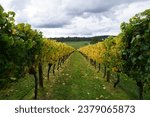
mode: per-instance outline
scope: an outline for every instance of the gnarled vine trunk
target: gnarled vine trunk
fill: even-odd
[[[42,89],[43,87],[43,67],[41,62],[40,61],[38,68],[39,66],[39,85]]]
[[[34,76],[34,83],[35,81],[34,85],[35,83],[34,88],[34,99],[37,99],[38,91],[38,80],[35,68],[32,66],[29,71],[29,75],[30,74]]]
[[[142,100],[143,100],[143,95],[144,87],[144,83],[140,80],[141,81],[136,81],[137,85],[139,89],[139,99]]]
[[[115,87],[119,84],[120,80],[120,76],[121,75],[117,74],[117,80],[114,84],[114,88],[117,88]]]
[[[50,62],[48,65],[48,72],[47,77],[49,81],[49,76],[52,64]]]
[[[99,62],[98,67],[98,71],[97,72],[101,71],[100,70],[100,68],[101,66]]]
[[[53,68],[53,75],[55,75],[55,67],[56,65],[54,63]]]
[[[108,69],[107,74],[107,82],[110,82],[110,71]]]
[[[104,65],[104,73],[103,78],[105,78],[106,74],[106,69],[107,71],[106,65]]]

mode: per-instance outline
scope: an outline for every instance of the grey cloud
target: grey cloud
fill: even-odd
[[[117,34],[119,33],[119,26],[121,22],[126,21],[136,13],[137,13],[147,8],[149,8],[150,0],[11,0],[10,3],[11,7],[15,11],[17,15],[16,20],[18,23],[21,22],[25,22],[29,23],[35,28],[37,28],[43,30],[45,35],[69,35],[87,35],[102,34],[106,34],[110,33]],[[4,0],[0,0],[0,2],[2,1]]]
[[[63,23],[53,23],[49,22],[51,23],[40,24],[38,25],[34,25],[34,27],[41,28],[62,28],[69,23],[64,22],[66,23],[61,22]]]
[[[61,28],[67,25],[69,25],[69,21],[70,22],[76,17],[88,17],[92,15],[94,15],[98,18],[100,19],[99,15],[102,13],[107,11],[113,7],[123,3],[127,3],[136,1],[138,0],[115,0],[111,1],[103,0],[75,0],[42,0],[41,2],[43,5],[39,7],[39,12],[38,12],[33,16],[35,17],[28,16],[28,12],[27,14],[24,10],[25,9],[29,10],[27,8],[34,3],[35,7],[37,3],[38,6],[40,2],[36,0],[13,0],[11,3],[16,11],[20,11],[23,13],[17,18],[18,22],[26,22],[31,23],[34,27],[41,28]],[[40,8],[42,12],[44,9],[45,11],[45,13],[40,12]],[[56,7],[52,8],[50,8],[54,6]],[[43,4],[44,2],[45,1],[45,4]],[[52,4],[53,6],[49,5]],[[87,15],[83,15],[86,14],[87,12]],[[31,19],[31,20],[28,19],[32,18]],[[38,22],[37,20],[38,17]],[[30,12],[32,12],[31,10]]]
[[[86,12],[91,13],[99,13],[107,11],[113,7],[114,7],[121,4],[126,4],[135,2],[140,1],[147,1],[145,0],[85,0],[87,1],[83,0],[74,0],[76,1],[63,0],[68,2],[64,3],[65,4],[65,8],[69,16],[70,15],[81,15]]]
[[[62,0],[61,5],[59,6],[63,6],[63,11],[61,12],[59,12],[68,16],[66,20],[65,18],[67,17],[61,17],[63,18],[58,21],[59,20],[55,20],[55,22],[51,21],[51,19],[45,23],[44,24],[40,24],[36,25],[36,27],[47,28],[61,28],[67,25],[69,25],[69,22],[72,21],[73,18],[78,17],[82,17],[86,18],[92,15],[93,15],[100,19],[103,12],[107,16],[112,18],[114,17],[110,15],[113,13],[107,12],[112,8],[116,6],[121,4],[125,4],[135,2],[140,1],[142,0],[115,0],[111,1],[101,0],[85,0],[87,1],[79,0],[74,1],[70,0]],[[109,15],[106,14],[108,13]],[[65,19],[65,23],[64,21]],[[58,17],[59,19],[59,16]]]

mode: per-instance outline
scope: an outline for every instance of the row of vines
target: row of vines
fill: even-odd
[[[34,89],[35,97],[34,95],[35,100],[37,98],[38,84],[39,82],[39,86],[43,88],[43,64],[47,64],[48,68],[48,81],[49,79],[49,74],[52,64],[55,68],[56,62],[58,67],[68,58],[68,57],[74,50],[73,48],[63,43],[57,42],[54,40],[47,39],[43,37],[41,32],[33,29],[32,30],[31,25],[22,23],[16,24],[14,19],[15,13],[11,11],[9,12],[5,12],[2,6],[0,6],[0,87],[2,87],[8,82],[12,79],[17,79],[22,78],[28,73],[34,76],[35,86],[35,91]]]
[[[123,22],[121,25],[121,32],[118,36],[114,37],[110,37],[101,42],[97,43],[93,45],[89,45],[81,48],[78,50],[94,65],[98,64],[99,71],[102,65],[103,66],[104,72],[104,77],[106,76],[108,82],[110,82],[111,73],[115,73],[117,79],[115,83],[114,82],[114,87],[116,87],[119,82],[122,75],[121,74],[127,75],[128,77],[129,78],[136,82],[137,87],[139,88],[138,92],[139,96],[139,99],[143,99],[144,92],[150,88],[150,9],[148,9],[141,13],[137,14],[133,17],[130,19],[128,23]]]

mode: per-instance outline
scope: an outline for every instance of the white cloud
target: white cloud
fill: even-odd
[[[136,14],[145,10],[146,9],[150,8],[150,1],[148,1],[142,2],[141,1],[134,3],[125,5],[121,5],[112,9],[113,12],[114,10],[114,14],[117,20],[120,21],[128,21],[129,19],[130,18],[134,16]]]
[[[120,30],[120,23],[124,21],[127,21],[133,16],[137,13],[149,8],[150,0],[112,0],[114,1],[106,0],[0,0],[0,2],[7,11],[10,10],[14,10],[16,13],[16,22],[18,23],[23,22],[31,24],[33,27],[43,31],[43,34],[48,37],[53,36],[57,37],[60,36],[90,36],[95,35],[118,34]]]

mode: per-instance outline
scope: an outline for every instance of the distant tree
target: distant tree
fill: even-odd
[[[89,43],[91,44],[95,44],[101,41],[102,40],[100,40],[97,38],[92,38],[91,42]]]

